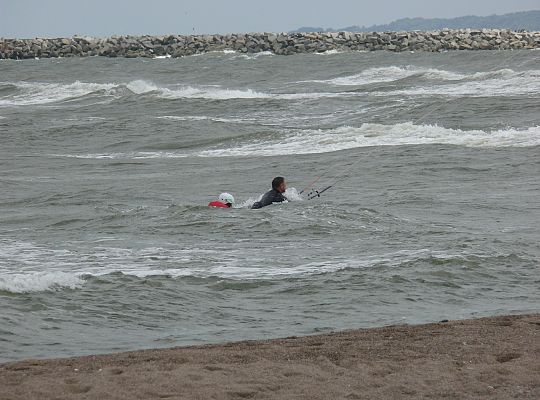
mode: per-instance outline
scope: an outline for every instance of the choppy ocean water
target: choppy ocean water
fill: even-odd
[[[0,361],[37,357],[54,357],[233,340],[309,334],[331,330],[535,311],[540,309],[540,52],[534,51],[440,53],[337,53],[287,56],[215,53],[178,59],[107,59],[103,58],[0,61]],[[253,211],[247,207],[265,191],[276,174],[288,178],[290,203]],[[211,209],[205,205],[224,190],[233,193],[238,203],[233,210]],[[336,184],[319,198],[308,200],[297,192],[316,179],[314,190]]]

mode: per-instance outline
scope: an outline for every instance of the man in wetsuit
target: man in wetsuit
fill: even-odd
[[[286,198],[283,194],[286,189],[286,180],[282,177],[275,177],[272,182],[272,190],[264,194],[260,201],[254,203],[251,208],[254,209],[258,209],[269,205],[275,203],[280,203],[288,200]]]

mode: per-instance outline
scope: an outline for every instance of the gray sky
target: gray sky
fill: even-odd
[[[466,15],[487,15],[540,9],[540,0],[455,0],[447,1],[425,0],[379,0],[375,1],[349,0],[317,0],[307,1],[277,0],[269,1],[247,0],[202,0],[197,1],[147,0],[0,0],[0,37],[62,37],[76,35],[106,36],[116,34],[168,34],[247,32],[277,32],[293,30],[302,26],[329,27],[337,28],[353,25],[369,25],[387,23],[402,17],[454,17]]]

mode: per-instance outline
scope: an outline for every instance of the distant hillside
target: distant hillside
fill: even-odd
[[[446,28],[453,29],[476,28],[494,28],[518,30],[540,31],[540,10],[520,12],[499,15],[493,15],[484,17],[474,16],[467,16],[448,19],[440,18],[407,18],[399,19],[388,24],[367,26],[352,26],[336,29],[330,28],[326,29],[321,27],[302,27],[292,32],[336,32],[340,31],[359,32],[403,31],[424,30],[437,30]]]

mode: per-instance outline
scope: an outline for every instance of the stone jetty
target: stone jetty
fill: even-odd
[[[475,29],[453,30],[448,29],[435,31],[391,32],[358,32],[296,33],[261,33],[210,35],[118,36],[99,38],[76,36],[69,38],[0,39],[0,59],[25,59],[40,58],[102,56],[111,57],[147,57],[151,58],[161,56],[179,57],[215,51],[232,50],[242,53],[254,53],[267,51],[280,55],[289,55],[301,53],[319,53],[333,50],[344,51],[368,51],[383,50],[396,52],[409,51],[437,52],[455,50],[499,50],[536,49],[540,48],[540,32],[526,32],[501,29]]]

